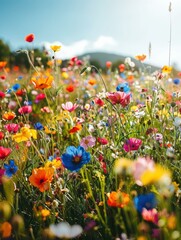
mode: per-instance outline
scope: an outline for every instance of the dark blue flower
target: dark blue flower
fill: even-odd
[[[23,76],[18,76],[18,80],[19,80],[23,79]]]
[[[11,176],[13,175],[17,172],[18,168],[15,164],[14,161],[15,160],[9,160],[9,164],[4,163],[5,175],[9,177],[13,177]]]
[[[145,209],[150,210],[154,208],[155,207],[156,207],[157,202],[155,196],[155,194],[153,193],[147,193],[149,194],[139,195],[138,196],[134,198],[134,203],[135,207],[137,210],[138,211],[141,213],[143,209],[143,208],[147,208]]]
[[[119,84],[116,88],[117,91],[120,91],[125,93],[129,93],[130,91],[130,89],[128,83],[123,83]]]
[[[44,129],[43,125],[39,122],[38,122],[34,124],[34,128],[37,130],[43,130]]]
[[[180,79],[176,78],[177,79],[173,79],[173,83],[176,85],[178,85],[180,83]]]
[[[19,88],[20,90],[21,85],[17,83],[13,85],[11,89],[13,89],[11,90],[16,92]]]
[[[70,147],[67,147],[66,151],[61,157],[64,167],[71,171],[76,171],[80,170],[82,166],[90,161],[90,153],[85,151],[85,149],[83,147],[79,146],[77,148],[73,146],[68,146]]]

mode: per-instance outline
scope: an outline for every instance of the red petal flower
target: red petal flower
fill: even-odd
[[[25,37],[25,41],[29,42],[33,42],[34,38],[35,38],[34,34],[30,34]]]
[[[10,154],[12,150],[9,148],[5,148],[2,146],[0,146],[0,159],[4,159],[5,158]]]

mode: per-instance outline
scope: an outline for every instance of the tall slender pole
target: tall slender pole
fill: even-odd
[[[172,4],[170,1],[169,5],[170,19],[170,29],[169,44],[169,59],[168,66],[170,66],[171,58],[171,43],[172,37],[171,39],[172,35],[172,29],[171,14],[172,8]]]

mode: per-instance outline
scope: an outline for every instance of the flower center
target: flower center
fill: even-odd
[[[41,185],[44,181],[44,179],[40,179],[39,183],[40,182]]]
[[[79,163],[81,160],[81,156],[75,156],[73,159],[74,164],[75,163]]]

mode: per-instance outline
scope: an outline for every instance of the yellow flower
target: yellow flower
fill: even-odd
[[[61,161],[56,159],[51,160],[53,161],[47,161],[45,164],[45,168],[48,168],[46,167],[50,168],[51,167],[56,168],[56,169],[61,167]]]
[[[63,79],[68,79],[69,77],[68,73],[66,72],[62,72],[61,76],[62,76]]]
[[[20,133],[16,133],[16,134],[12,136],[12,139],[18,143],[23,141],[27,141],[31,139],[32,136],[34,139],[37,139],[37,131],[33,129],[30,129],[26,127],[22,127],[20,131]]]
[[[170,171],[165,169],[159,165],[156,165],[154,169],[144,171],[144,172],[141,176],[141,183],[142,181],[143,185],[147,185],[157,183],[163,183],[168,184],[166,183],[170,184],[171,180],[171,175]]]
[[[50,211],[46,209],[42,209],[41,211],[41,215],[44,221],[45,219],[46,221],[46,218],[50,215]]]
[[[51,45],[50,48],[55,52],[60,51],[61,47],[60,45]]]
[[[162,67],[162,73],[167,73],[167,74],[171,73],[172,69],[172,67],[170,66],[166,66],[166,65]]]
[[[132,167],[133,163],[132,161],[126,158],[119,158],[121,159],[117,159],[115,162],[114,170],[117,174],[122,173],[126,171],[126,172],[130,172]]]

